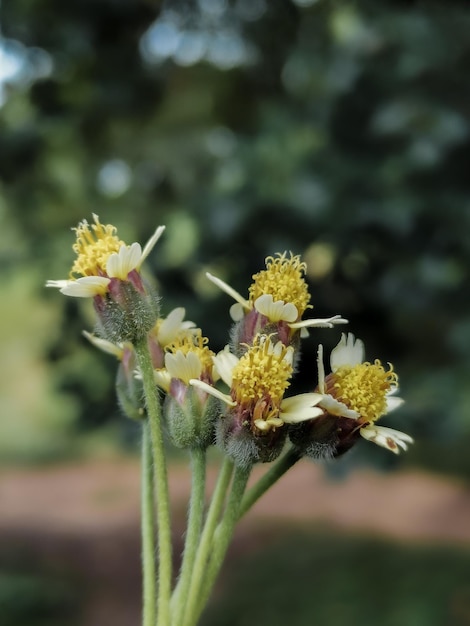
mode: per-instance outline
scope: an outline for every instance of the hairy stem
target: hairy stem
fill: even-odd
[[[271,466],[269,470],[246,492],[241,502],[238,513],[240,518],[247,512],[262,495],[298,461],[302,456],[296,448],[291,448]]]
[[[146,340],[142,340],[135,347],[142,376],[147,411],[150,428],[153,453],[154,478],[156,490],[157,503],[158,551],[159,560],[158,581],[157,624],[163,626],[168,626],[170,622],[170,605],[172,574],[172,554],[170,508],[166,457],[163,437],[161,408],[154,379],[153,368]]]
[[[154,487],[151,442],[148,422],[144,422],[142,430],[141,475],[141,525],[142,559],[143,599],[143,626],[155,626],[156,606],[156,580],[155,557],[155,526],[154,503]]]
[[[251,472],[251,467],[247,468],[236,468],[229,497],[221,520],[217,527],[213,538],[209,560],[204,577],[201,580],[200,590],[197,605],[193,608],[192,620],[188,622],[187,626],[194,626],[197,622],[206,605],[222,565],[233,534],[236,523],[239,518],[239,512],[240,502],[246,488],[247,482]]]
[[[172,623],[176,626],[182,623],[187,599],[193,573],[193,569],[202,527],[204,512],[204,508],[206,473],[206,451],[199,448],[194,448],[191,452],[192,486],[189,507],[188,522],[181,569],[178,584],[173,594],[172,601]]]
[[[233,470],[233,462],[225,458],[221,467],[216,485],[214,490],[194,562],[184,615],[184,618],[181,624],[175,624],[175,626],[191,626],[195,623],[193,618],[199,602],[199,591],[205,576],[205,570],[211,551],[214,533],[225,501],[227,491],[231,478]]]

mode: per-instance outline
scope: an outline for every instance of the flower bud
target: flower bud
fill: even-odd
[[[143,400],[142,382],[135,377],[134,373],[136,365],[136,356],[134,351],[131,346],[126,346],[123,351],[123,355],[119,364],[116,376],[116,392],[119,405],[124,414],[131,419],[140,420],[146,417],[146,413]]]
[[[198,448],[205,449],[215,442],[214,425],[220,414],[221,408],[221,402],[216,398],[205,393],[194,387],[188,386],[179,380],[173,379],[170,386],[170,391],[165,400],[163,410],[166,430],[171,441],[177,448],[190,449]]]
[[[252,465],[259,462],[263,463],[274,461],[282,451],[286,438],[287,432],[286,428],[272,428],[266,432],[258,431],[254,433],[245,417],[236,410],[229,410],[216,423],[216,443],[233,461],[239,468],[248,468]]]
[[[134,344],[146,337],[158,318],[159,305],[157,296],[150,289],[137,288],[134,281],[125,281],[114,278],[110,281],[108,294],[93,297],[94,306],[98,320],[97,324],[99,333],[106,339],[113,343],[129,342]]]
[[[208,339],[204,337],[199,329],[190,328],[179,333],[177,338],[171,344],[166,346],[166,350],[164,362],[165,367],[154,371],[156,384],[167,393],[164,405],[164,416],[167,432],[173,444],[180,448],[206,448],[214,442],[214,423],[220,414],[220,400],[211,395],[204,389],[200,389],[191,385],[190,381],[194,379],[207,381],[213,383],[214,377],[213,352],[207,347]]]
[[[290,427],[289,432],[289,439],[302,454],[315,460],[337,458],[349,450],[360,437],[357,422],[352,419],[344,417],[339,417],[326,413],[316,418]]]

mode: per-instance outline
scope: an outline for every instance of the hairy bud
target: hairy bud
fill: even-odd
[[[214,443],[214,425],[220,414],[221,404],[219,400],[194,387],[188,385],[177,379],[172,379],[169,392],[165,400],[163,409],[166,429],[171,442],[178,448],[189,449],[200,448],[205,449]]]

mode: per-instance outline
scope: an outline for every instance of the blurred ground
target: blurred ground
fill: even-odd
[[[79,596],[84,598],[79,623],[88,626],[127,626],[140,623],[139,517],[139,465],[135,460],[122,460],[98,461],[36,469],[4,469],[0,476],[0,559],[8,569],[15,565],[12,561],[25,560],[40,570],[46,563],[48,572],[59,577],[73,571]],[[470,492],[464,484],[417,471],[397,472],[385,475],[358,470],[342,481],[331,481],[318,466],[304,461],[294,468],[260,500],[239,525],[231,558],[238,557],[277,537],[280,527],[293,524],[303,527],[322,527],[362,535],[384,536],[398,541],[436,545],[470,546]],[[187,467],[176,465],[171,470],[171,486],[174,508],[176,542],[182,534],[189,480]],[[209,485],[214,482],[215,468],[210,472]]]

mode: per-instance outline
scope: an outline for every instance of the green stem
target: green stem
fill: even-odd
[[[208,601],[209,597],[221,568],[234,531],[235,525],[239,518],[239,510],[241,499],[246,488],[247,482],[251,472],[251,467],[247,468],[236,468],[234,476],[232,486],[228,501],[221,520],[215,532],[212,544],[210,558],[205,574],[201,579],[200,591],[197,603],[193,608],[191,618],[185,626],[195,626]]]
[[[163,436],[161,408],[154,379],[153,368],[146,339],[144,339],[135,346],[143,381],[143,385],[150,428],[153,451],[154,476],[157,500],[158,543],[159,563],[158,582],[157,625],[162,626],[168,626],[170,622],[170,605],[172,574],[172,554],[170,509],[167,467]]]
[[[225,458],[221,467],[208,512],[193,565],[184,615],[184,619],[181,624],[175,624],[175,626],[181,626],[185,625],[190,626],[194,623],[193,618],[194,611],[198,604],[198,598],[200,587],[204,578],[206,565],[209,558],[214,534],[225,500],[226,494],[232,474],[234,465],[228,458]]]
[[[292,448],[273,464],[270,468],[245,494],[241,502],[239,510],[239,517],[241,518],[267,490],[293,466],[302,456],[296,448]]]
[[[190,587],[193,568],[202,527],[204,512],[205,489],[206,475],[206,451],[199,448],[191,449],[192,485],[185,543],[179,581],[172,598],[172,609],[173,614],[172,623],[176,626],[182,623],[184,612],[186,605],[185,600],[188,596],[188,592]]]
[[[148,423],[144,422],[142,432],[141,487],[141,522],[142,556],[143,596],[143,626],[155,626],[156,604],[156,583],[155,560],[155,538],[154,489],[151,442]]]

